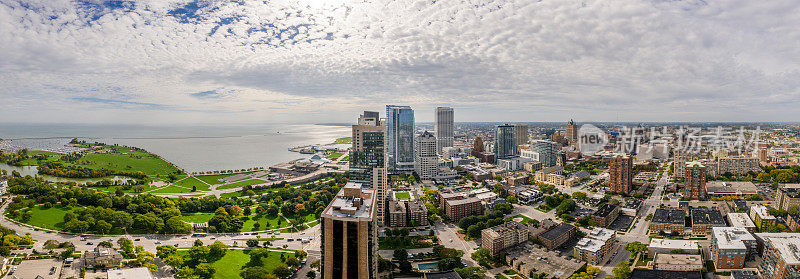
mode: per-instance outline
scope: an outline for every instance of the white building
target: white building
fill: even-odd
[[[415,138],[415,169],[421,180],[428,180],[432,179],[438,175],[439,167],[439,162],[436,150],[437,141],[433,135],[426,131]]]
[[[107,275],[107,279],[152,279],[154,278],[147,267],[139,267],[137,268],[133,268],[113,270],[108,270]]]
[[[744,228],[752,233],[756,231],[756,224],[752,221],[747,213],[728,213],[727,218],[730,223],[731,227]]]
[[[652,239],[648,247],[648,256],[653,257],[657,254],[668,254],[674,250],[681,250],[685,253],[690,254],[699,254],[699,250],[698,241],[690,240],[682,240],[660,239]]]
[[[498,159],[496,164],[500,168],[506,169],[506,170],[510,171],[514,171],[521,170],[522,169],[525,162],[527,162],[531,161],[531,159],[519,157],[511,157],[513,158],[502,159]]]
[[[7,181],[0,181],[0,195],[3,195],[7,193],[8,184]]]
[[[454,119],[453,108],[449,107],[437,107],[435,117],[435,135],[437,139],[436,148],[437,153],[442,153],[444,147],[452,147],[454,140]]]

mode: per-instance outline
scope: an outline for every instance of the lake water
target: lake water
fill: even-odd
[[[22,142],[37,149],[52,149],[74,137],[92,141],[140,147],[156,154],[190,172],[199,171],[238,169],[257,167],[267,167],[276,164],[310,156],[289,151],[289,148],[304,145],[333,143],[337,138],[351,136],[350,126],[316,125],[279,125],[275,124],[261,125],[195,126],[153,126],[131,125],[17,124],[0,124],[0,139],[14,139],[13,144]]]

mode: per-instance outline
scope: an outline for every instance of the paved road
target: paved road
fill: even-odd
[[[471,255],[478,246],[475,241],[466,241],[457,236],[457,231],[460,229],[454,225],[449,225],[443,224],[440,220],[433,226],[436,234],[444,247],[464,251],[464,255],[462,257],[462,261],[469,266],[475,266],[479,265],[471,258]]]

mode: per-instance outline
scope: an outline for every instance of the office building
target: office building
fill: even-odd
[[[657,208],[651,220],[649,231],[656,233],[661,232],[680,235],[684,234],[685,230],[685,224],[684,217],[685,211],[679,209],[669,208]]]
[[[667,253],[665,254],[657,254],[654,258],[652,263],[654,270],[675,271],[698,271],[702,269],[703,265],[702,257],[700,255],[672,254]]]
[[[743,228],[752,233],[755,233],[757,228],[754,222],[752,221],[747,213],[727,213],[727,217],[731,227]]]
[[[653,238],[648,246],[648,257],[655,257],[656,254],[669,254],[675,251],[680,251],[680,254],[699,254],[699,248],[698,241],[694,240],[683,240],[661,239]]]
[[[571,224],[565,223],[560,223],[549,228],[541,232],[537,235],[537,239],[543,244],[543,246],[550,250],[553,250],[561,246],[575,236],[577,232],[577,228]]]
[[[454,142],[454,113],[453,108],[449,107],[437,107],[435,114],[435,125],[434,129],[437,140],[436,149],[437,153],[441,154],[444,147],[452,147]]]
[[[481,162],[488,163],[495,163],[495,154],[491,152],[486,152],[483,141],[481,137],[476,137],[473,143],[472,155],[481,160]]]
[[[578,128],[574,121],[570,119],[566,126],[565,133],[565,137],[569,145],[569,146],[573,147],[577,150],[579,150],[578,133]]]
[[[414,112],[412,108],[408,106],[404,106],[386,105],[386,112],[387,117],[386,122],[386,165],[389,170],[395,172],[409,172],[414,170],[414,143],[415,127]]]
[[[611,190],[614,192],[629,194],[632,186],[633,168],[633,158],[626,154],[617,154],[611,157],[609,164],[610,170],[610,182]]]
[[[604,228],[610,226],[616,219],[619,215],[620,207],[614,204],[606,203],[598,209],[595,213],[591,215],[591,219],[596,222],[598,227],[602,227]]]
[[[706,167],[698,162],[690,162],[685,165],[684,188],[684,198],[692,200],[702,200],[706,199],[706,184],[707,178]]]
[[[766,227],[775,226],[777,221],[775,217],[769,214],[767,207],[760,205],[752,205],[750,208],[750,217],[755,224],[760,230]]]
[[[378,112],[365,111],[358,119],[358,125],[352,125],[352,146],[349,157],[350,161],[349,174],[349,179],[351,182],[358,183],[364,188],[376,190],[376,200],[377,206],[376,210],[377,219],[380,224],[384,223],[387,190],[388,184],[388,175],[385,165],[385,125],[381,122]]]
[[[496,127],[494,141],[494,148],[495,160],[511,158],[516,156],[515,127],[512,125],[504,124],[506,125],[499,125]]]
[[[430,133],[426,131],[415,138],[415,169],[417,174],[421,180],[428,180],[432,179],[438,175],[439,167],[439,159],[436,152],[437,139]]]
[[[528,125],[524,124],[514,124],[514,141],[516,146],[515,151],[517,155],[521,152],[523,146],[527,146],[529,142],[529,129]]]
[[[756,236],[762,243],[763,248],[762,259],[757,268],[763,279],[793,279],[800,278],[800,234],[796,233],[780,233],[776,234],[770,233],[764,234],[756,234]]]
[[[376,215],[376,191],[371,189],[363,189],[361,184],[348,182],[337,194],[321,215],[321,278],[328,279],[338,279],[351,278],[368,279],[377,278],[378,249],[377,233],[378,227]]]
[[[800,205],[800,184],[786,184],[778,188],[776,195],[776,203],[777,209],[783,210],[787,210],[793,206]]]
[[[601,228],[595,228],[583,238],[579,240],[573,251],[574,257],[579,260],[585,261],[589,264],[597,266],[603,264],[603,260],[611,251],[616,239],[616,233],[612,230]]]
[[[743,268],[746,261],[753,258],[757,252],[757,242],[755,238],[750,232],[743,228],[727,227],[716,227],[712,229],[710,248],[711,258],[715,265],[715,269],[739,269]]]
[[[536,140],[531,142],[531,146],[530,148],[531,152],[538,154],[538,161],[542,163],[542,167],[551,167],[556,166],[558,149],[558,144],[554,142],[546,140]]]
[[[695,208],[691,209],[692,231],[692,235],[707,235],[711,233],[713,227],[725,227],[726,223],[723,216],[719,211],[715,209],[703,208]]]
[[[761,170],[758,158],[753,157],[737,156],[731,157],[724,157],[718,159],[718,174],[722,175],[726,173],[736,174],[737,175],[746,174],[749,172],[760,172]]]
[[[510,221],[490,228],[485,229],[481,231],[481,247],[489,250],[493,255],[497,255],[504,249],[515,246],[521,243],[527,242],[532,236],[532,231],[526,226],[514,221]]]

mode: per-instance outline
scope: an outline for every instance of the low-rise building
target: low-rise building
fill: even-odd
[[[757,243],[755,238],[745,228],[725,227],[715,227],[712,231],[710,253],[716,269],[740,269],[744,267],[745,262],[756,254],[757,248]]]
[[[116,267],[120,266],[121,262],[123,258],[122,255],[112,248],[97,246],[92,250],[88,251],[83,254],[82,262],[83,266],[88,267]]]
[[[591,215],[592,220],[597,223],[597,226],[602,227],[607,227],[613,223],[619,215],[620,207],[617,205],[613,205],[609,203],[606,203],[598,209],[595,213]]]
[[[706,183],[706,190],[709,198],[721,198],[730,197],[743,198],[758,194],[758,189],[752,182],[746,181],[711,181]]]
[[[554,251],[549,251],[529,243],[523,244],[511,249],[506,257],[506,261],[511,268],[527,278],[532,278],[543,273],[547,274],[548,278],[567,279],[578,270],[586,265],[585,263],[574,259],[569,259],[563,256],[560,256],[558,252]]]
[[[768,233],[764,234],[756,234],[757,238],[763,242],[763,248],[762,259],[758,266],[758,270],[764,279],[792,279],[800,278],[800,233]]]
[[[537,235],[537,239],[548,249],[552,250],[559,247],[571,239],[575,236],[577,232],[577,228],[571,224],[565,223],[560,223],[549,228],[543,231]]]
[[[672,251],[678,251],[682,254],[699,254],[699,248],[698,241],[694,240],[683,240],[661,239],[652,239],[648,247],[648,256],[653,257],[657,254],[669,254],[674,252]]]
[[[692,227],[692,235],[707,235],[711,233],[711,228],[716,227],[725,227],[726,223],[723,216],[717,209],[700,208],[696,208],[691,210]]]
[[[107,270],[107,279],[132,279],[134,278],[139,279],[152,279],[154,278],[152,274],[147,267],[140,267],[136,268],[118,269]]]
[[[616,239],[616,233],[612,230],[601,228],[595,228],[585,237],[578,241],[577,245],[573,248],[573,254],[576,259],[584,261],[592,265],[601,265],[605,256],[609,254],[612,249]]]
[[[652,262],[652,266],[654,270],[677,271],[694,271],[701,270],[703,266],[702,256],[698,255],[678,254],[657,254]]]
[[[757,228],[754,222],[752,221],[747,213],[727,213],[727,217],[731,227],[736,227],[748,229],[747,230],[752,233],[755,233]]]
[[[791,207],[796,205],[800,205],[800,184],[786,184],[780,187],[779,187],[775,196],[777,209],[783,210],[787,210]]]
[[[542,163],[538,161],[534,160],[535,161],[530,161],[523,163],[523,169],[527,172],[534,172],[542,169]]]
[[[472,215],[482,215],[484,211],[484,207],[480,199],[474,198],[465,198],[461,199],[456,199],[446,200],[444,208],[445,214],[452,222],[457,222],[464,217]]]
[[[544,182],[548,180],[548,175],[553,174],[557,175],[561,175],[563,172],[563,167],[557,166],[553,166],[551,167],[547,167],[535,172],[535,177],[534,175],[535,180]]]
[[[630,278],[641,279],[702,279],[703,277],[701,271],[675,271],[663,270],[643,269],[637,268],[632,271]]]
[[[481,235],[481,247],[489,250],[493,255],[497,255],[504,249],[518,245],[527,241],[532,237],[532,231],[526,226],[514,221],[510,221],[503,224],[482,230]]]
[[[658,208],[654,213],[649,229],[652,232],[661,232],[681,235],[685,233],[684,211],[679,209],[669,208]]]
[[[406,209],[405,202],[395,200],[391,200],[393,201],[389,201],[388,214],[389,226],[394,227],[403,227],[407,226]]]
[[[769,213],[767,208],[762,205],[752,205],[750,208],[750,217],[755,224],[759,229],[763,229],[765,227],[775,226],[777,219]]]

